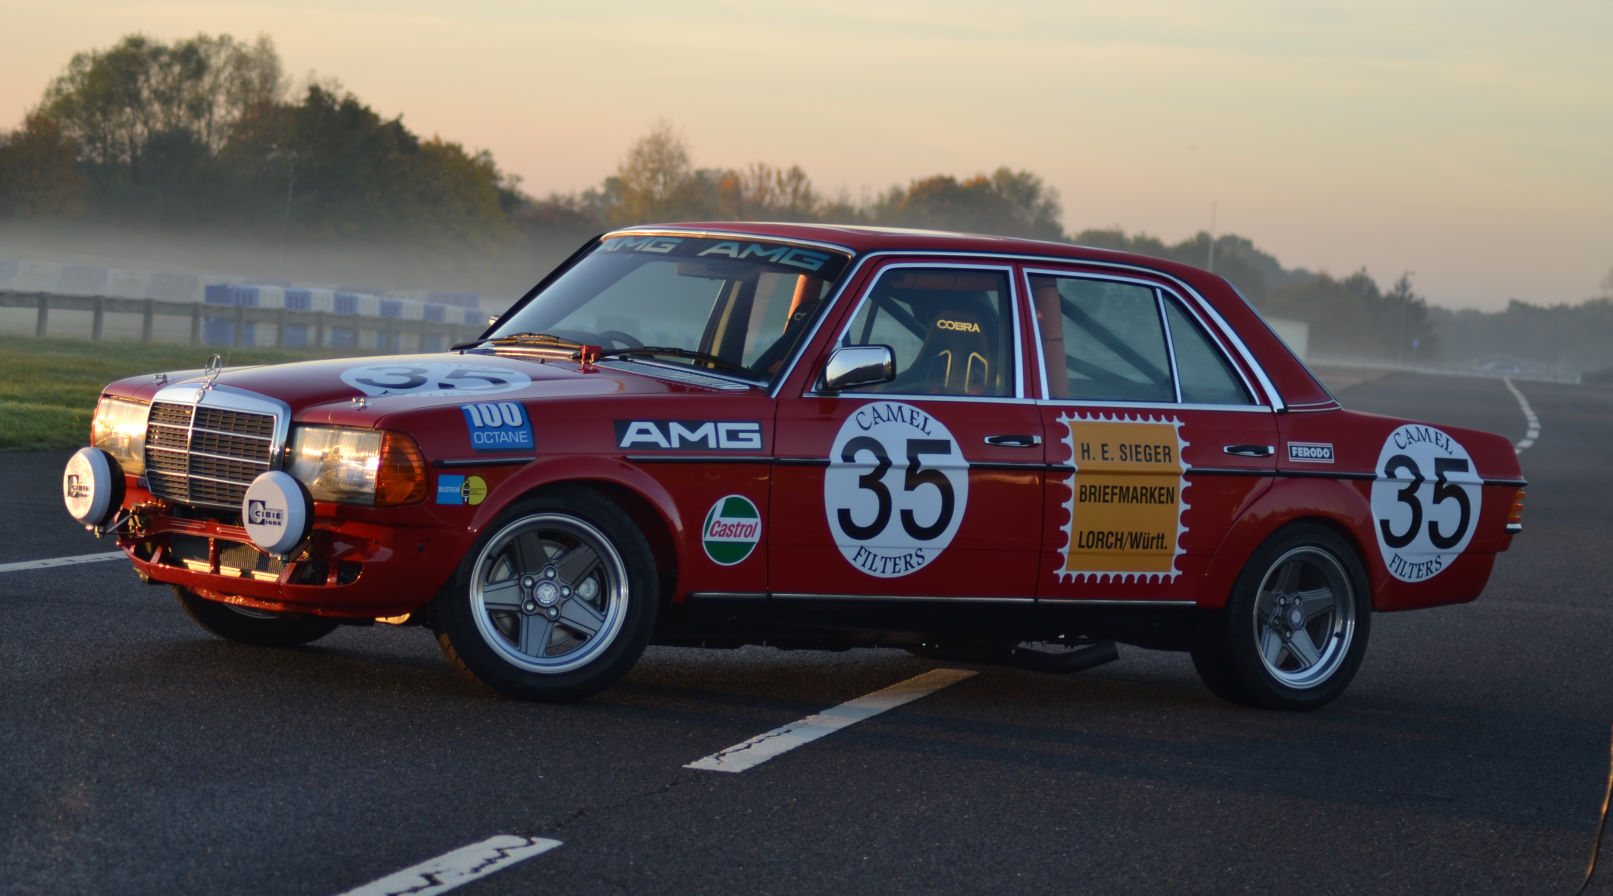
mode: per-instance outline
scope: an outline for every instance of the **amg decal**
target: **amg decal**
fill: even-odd
[[[673,451],[705,450],[710,451],[760,451],[763,444],[761,423],[757,421],[617,420],[615,424],[618,447],[624,449],[653,449]]]

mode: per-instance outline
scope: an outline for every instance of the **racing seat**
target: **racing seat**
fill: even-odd
[[[962,297],[940,304],[906,377],[921,391],[930,394],[963,395],[1000,395],[996,366],[997,342],[995,317],[982,312],[987,304],[983,301],[968,301]]]

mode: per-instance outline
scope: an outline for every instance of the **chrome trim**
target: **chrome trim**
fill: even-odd
[[[147,413],[145,454],[146,473],[144,478],[154,496],[183,505],[239,510],[239,501],[252,479],[262,472],[281,469],[289,434],[291,413],[289,404],[230,386],[189,383],[163,387],[153,397]],[[270,419],[267,437],[255,433],[200,428],[197,419],[205,410]],[[159,406],[186,409],[184,422],[158,420]],[[262,451],[231,451],[217,446],[224,442],[262,443]],[[192,483],[210,484],[219,495],[196,497]],[[170,434],[168,438],[152,438],[154,426]],[[201,445],[197,444],[198,432],[205,436]],[[205,459],[199,469],[195,458]]]
[[[867,594],[830,594],[774,592],[768,595],[772,598],[786,600],[868,601],[873,602],[907,602],[920,601],[954,603],[1012,604],[1034,604],[1037,599],[1033,597],[948,596],[936,595],[889,595]]]
[[[431,461],[428,465],[434,468],[457,468],[507,466],[523,465],[536,461],[538,457],[534,456],[487,458],[461,458],[439,459]]]

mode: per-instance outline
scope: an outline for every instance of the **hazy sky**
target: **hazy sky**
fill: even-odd
[[[146,0],[0,0],[0,129],[15,129],[75,52],[109,48],[130,32],[170,42],[199,33],[272,38],[289,76],[334,78],[383,117],[401,116],[410,130],[486,151],[532,195],[580,192],[610,176],[630,145],[663,118],[678,128],[698,167],[801,166],[821,191],[860,199],[934,173],[966,177],[1002,166],[1032,171],[1060,194],[1067,231],[1116,226],[1175,243],[1211,226],[1247,237],[1287,265],[1345,276],[1364,266],[1383,288],[1409,270],[1417,291],[1442,306],[1500,308],[1510,297],[1548,305],[1591,298],[1613,266],[1613,4],[1591,0],[1356,0],[1328,4],[1274,0],[1128,2],[893,0],[816,0],[810,3],[491,0]]]

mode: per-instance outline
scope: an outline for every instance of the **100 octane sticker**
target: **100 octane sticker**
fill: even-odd
[[[894,578],[917,572],[933,562],[955,537],[968,501],[968,464],[951,432],[939,421],[912,405],[884,401],[861,406],[843,423],[832,446],[825,481],[825,506],[830,530],[844,558],[859,570],[880,578]]]
[[[1371,500],[1377,538],[1387,569],[1398,579],[1412,583],[1426,581],[1445,569],[1469,545],[1480,510],[1481,482],[1464,447],[1441,430],[1427,425],[1407,424],[1391,432],[1380,453]]]

